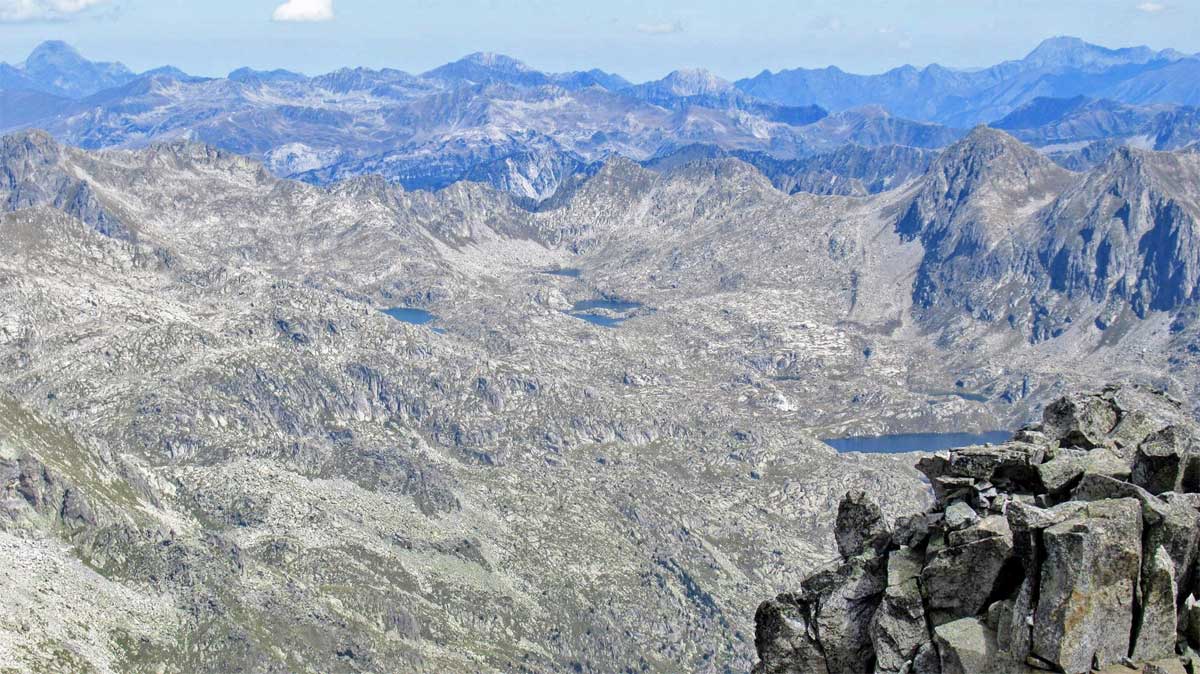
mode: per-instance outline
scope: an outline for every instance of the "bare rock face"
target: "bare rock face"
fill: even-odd
[[[917,466],[930,480],[937,501],[929,512],[899,519],[893,535],[860,493],[847,494],[838,515],[841,566],[806,580],[798,614],[805,616],[781,629],[775,616],[788,595],[764,604],[758,615],[760,672],[936,672],[940,674],[1010,674],[1042,670],[1076,674],[1135,665],[1138,671],[1194,671],[1191,654],[1200,647],[1200,609],[1196,563],[1200,526],[1200,499],[1189,476],[1198,452],[1192,445],[1196,423],[1179,419],[1159,397],[1109,388],[1096,395],[1071,395],[1048,405],[1042,426],[1020,430],[1015,439],[1002,445],[963,448],[926,457]]]
[[[1069,519],[1043,531],[1045,554],[1040,576],[1040,594],[1034,615],[1033,654],[1070,672],[1087,672],[1095,662],[1104,667],[1116,663],[1129,652],[1133,617],[1131,603],[1136,591],[1141,560],[1141,516],[1139,504],[1133,499],[1112,499],[1092,503]]]
[[[1132,655],[1136,660],[1150,661],[1171,656],[1175,650],[1177,635],[1176,589],[1178,585],[1175,565],[1164,547],[1159,546],[1149,559],[1142,576],[1141,600],[1142,612],[1136,633],[1136,647]]]
[[[998,650],[995,632],[989,628],[985,621],[975,617],[968,617],[940,626],[934,630],[934,637],[940,657],[940,674],[971,674],[988,671],[998,655]]]
[[[837,520],[836,542],[843,558],[848,559],[861,555],[869,549],[880,554],[887,548],[891,539],[891,531],[879,507],[866,496],[865,492],[860,490],[847,494],[840,504]]]
[[[1186,474],[1190,457],[1195,456],[1194,443],[1185,430],[1176,426],[1170,426],[1149,436],[1138,447],[1132,467],[1131,481],[1155,494],[1179,491]]]
[[[1070,446],[1076,446],[1087,449],[1102,446],[1109,433],[1118,423],[1118,411],[1110,400],[1097,396],[1065,396],[1047,406],[1043,415],[1043,431],[1053,439]]]
[[[870,634],[876,657],[876,672],[900,672],[916,655],[920,648],[928,643],[927,623],[919,580],[924,555],[910,548],[902,547],[888,557],[887,585],[881,604],[872,618]]]

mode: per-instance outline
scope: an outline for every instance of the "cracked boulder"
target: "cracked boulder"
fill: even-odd
[[[1064,396],[1044,409],[1042,429],[1051,441],[1057,441],[1060,446],[1088,449],[1104,446],[1107,442],[1109,433],[1116,427],[1120,419],[1118,408],[1111,399],[1101,394]]]
[[[1195,454],[1192,448],[1194,441],[1182,428],[1170,426],[1147,437],[1138,447],[1132,464],[1131,481],[1155,495],[1167,492],[1177,492],[1181,490],[1189,462],[1189,457]]]
[[[1141,506],[1134,498],[1094,501],[1074,516],[1043,531],[1044,558],[1040,572],[1040,590],[1033,623],[1033,651],[1035,655],[1055,665],[1068,674],[1082,674],[1090,671],[1094,664],[1104,667],[1121,661],[1129,652],[1133,617],[1131,609],[1137,588],[1141,563]]]
[[[921,573],[921,583],[934,623],[943,623],[979,614],[987,607],[1004,569],[1011,559],[1013,550],[1013,535],[1006,520],[1003,516],[991,515],[966,528],[946,532],[943,538],[930,542],[925,566]]]
[[[901,672],[916,656],[920,648],[929,641],[926,619],[919,583],[920,574],[924,559],[922,554],[909,548],[901,548],[890,555],[888,561],[887,584],[881,603],[873,618],[870,628],[870,635],[876,656],[876,672]]]
[[[878,505],[869,499],[862,490],[847,493],[840,503],[836,523],[836,542],[843,560],[861,555],[868,551],[878,554],[884,553],[891,541],[891,530]]]

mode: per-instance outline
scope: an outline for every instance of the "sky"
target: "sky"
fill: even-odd
[[[137,72],[169,63],[197,75],[222,75],[238,67],[283,68],[316,74],[347,66],[391,67],[418,73],[480,50],[509,54],[547,72],[599,67],[637,81],[656,79],[677,68],[700,67],[732,80],[770,69],[835,65],[852,72],[875,73],[903,64],[977,67],[1023,56],[1045,37],[1071,35],[1110,47],[1141,45],[1200,53],[1200,0],[843,0],[837,3],[799,0],[452,0],[67,0],[0,0],[0,61],[18,63],[41,41],[61,38],[94,60],[119,60]]]

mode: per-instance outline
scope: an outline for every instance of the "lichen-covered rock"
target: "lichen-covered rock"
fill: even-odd
[[[1113,499],[1090,503],[1085,510],[1043,532],[1045,555],[1040,571],[1039,597],[1034,617],[1032,652],[1070,674],[1089,672],[1093,665],[1107,666],[1128,655],[1132,618],[1132,601],[1136,591],[1141,565],[1141,507],[1135,499]]]
[[[891,542],[891,530],[878,505],[869,499],[862,490],[847,493],[840,503],[836,523],[836,542],[841,556],[846,559],[860,555],[867,551],[881,555]]]
[[[755,618],[756,631],[755,644],[759,662],[754,669],[754,674],[829,674],[808,609],[794,595],[781,595],[776,599],[763,602],[758,608]]]
[[[1138,446],[1131,469],[1131,482],[1154,494],[1179,491],[1183,481],[1188,463],[1192,442],[1184,430],[1176,426],[1171,426],[1149,436]]]
[[[1200,649],[1200,602],[1194,594],[1188,594],[1185,599],[1182,612],[1182,632],[1186,640],[1188,646],[1193,649]]]
[[[882,601],[871,622],[870,635],[876,658],[875,667],[877,672],[902,672],[907,663],[913,659],[920,647],[929,641],[926,619],[919,583],[920,574],[924,559],[922,554],[910,548],[903,547],[890,554],[888,561],[887,585]]]
[[[1140,661],[1152,661],[1169,657],[1175,654],[1177,634],[1176,589],[1176,566],[1163,546],[1157,546],[1145,565],[1141,580],[1140,597],[1140,618],[1135,628],[1135,641],[1132,653],[1133,659]]]
[[[972,525],[979,520],[977,513],[966,502],[957,501],[946,508],[944,521],[946,529],[953,531],[960,530]]]
[[[1047,406],[1043,414],[1043,430],[1051,440],[1063,446],[1073,446],[1087,449],[1103,446],[1119,420],[1118,410],[1110,399],[1100,394],[1067,396],[1056,401]]]
[[[978,614],[985,609],[1002,571],[1011,558],[1013,547],[1012,533],[1004,517],[991,516],[968,528],[947,533],[944,544],[936,541],[930,543],[926,564],[921,573],[921,583],[931,616],[935,623],[943,623]]]
[[[820,572],[803,583],[802,604],[807,610],[813,630],[818,636],[829,674],[852,674],[869,671],[875,658],[871,642],[870,625],[887,584],[885,559],[876,557],[856,557],[837,568]]]
[[[893,544],[902,547],[916,548],[924,545],[928,539],[930,531],[930,521],[927,514],[923,513],[899,518],[898,517],[893,535]]]
[[[940,674],[983,674],[991,670],[995,666],[998,655],[995,632],[981,619],[974,617],[967,617],[934,628],[934,637],[940,657]]]
[[[908,674],[941,674],[941,668],[940,657],[936,646],[931,642],[925,644],[919,649],[913,660]]]

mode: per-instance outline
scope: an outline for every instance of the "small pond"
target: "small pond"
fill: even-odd
[[[841,452],[887,453],[900,453],[924,451],[930,452],[989,443],[996,444],[1008,441],[1013,434],[1006,431],[993,431],[978,434],[966,433],[927,433],[899,434],[879,436],[865,436],[823,439],[825,443]]]
[[[425,325],[438,320],[438,316],[428,311],[422,309],[405,307],[396,307],[383,310],[383,313],[398,321],[414,325]],[[445,334],[445,329],[437,327],[431,327],[432,331],[439,334]]]
[[[575,302],[568,314],[572,316],[599,326],[609,328],[617,327],[626,320],[629,316],[614,316],[609,313],[622,314],[642,307],[641,303],[614,299],[593,299]]]
[[[555,269],[545,270],[539,273],[550,275],[574,278],[578,278],[581,276],[582,270],[577,268],[561,268],[559,269]]]

